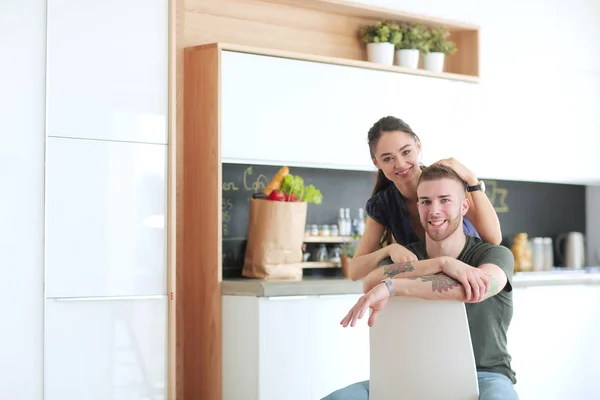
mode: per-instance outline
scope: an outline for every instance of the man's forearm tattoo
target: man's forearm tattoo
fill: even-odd
[[[489,274],[487,275],[490,276],[491,283],[490,281],[490,287],[489,292],[487,297],[489,297],[493,296],[498,293],[498,280],[492,275]]]
[[[432,282],[432,290],[439,293],[446,292],[456,287],[460,287],[460,283],[456,280],[442,273],[441,274],[437,274],[429,276],[410,278],[408,279],[419,279],[423,282]]]
[[[384,275],[386,275],[390,277],[393,277],[401,273],[413,271],[415,269],[410,261],[406,261],[406,262],[395,264],[388,265],[384,267]]]

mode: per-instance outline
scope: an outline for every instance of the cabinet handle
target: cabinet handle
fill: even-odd
[[[356,297],[357,296],[359,297],[363,294],[357,293],[345,293],[343,294],[329,294],[319,295],[319,298],[331,299],[340,298],[347,298],[352,296]]]
[[[306,299],[309,297],[305,295],[293,296],[294,295],[290,296],[277,296],[267,297],[268,300],[279,300],[277,301],[286,300],[295,300]]]
[[[108,301],[131,300],[157,300],[166,298],[166,295],[142,295],[138,296],[132,295],[134,296],[107,296],[85,297],[51,297],[46,299],[50,300],[54,300],[59,302],[82,301]]]

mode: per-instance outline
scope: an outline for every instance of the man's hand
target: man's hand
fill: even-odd
[[[418,261],[417,256],[402,245],[395,243],[393,243],[388,246],[390,246],[389,255],[393,263],[401,263],[409,261]]]
[[[461,178],[464,181],[471,186],[477,184],[478,180],[475,174],[454,158],[450,157],[452,158],[442,159],[433,164],[443,165],[452,168]]]
[[[390,294],[389,290],[384,283],[380,283],[363,296],[361,296],[357,303],[353,306],[346,316],[340,323],[343,327],[347,327],[349,323],[351,327],[355,326],[357,320],[362,318],[367,309],[371,308],[372,311],[367,324],[372,327],[375,321],[376,315],[386,306]]]
[[[443,273],[453,278],[461,283],[464,288],[467,302],[478,302],[484,300],[489,294],[491,280],[490,279],[490,275],[479,269],[468,265],[460,261],[447,256],[443,265]]]

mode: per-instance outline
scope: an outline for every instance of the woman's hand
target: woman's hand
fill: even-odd
[[[403,246],[397,243],[393,243],[388,246],[389,248],[389,256],[392,260],[393,263],[401,263],[409,261],[419,261],[416,255]]]
[[[438,161],[434,164],[447,166],[453,169],[461,178],[465,182],[470,186],[475,186],[478,182],[476,175],[457,160],[452,157],[451,158],[443,159]]]
[[[367,324],[372,327],[375,321],[376,316],[385,306],[390,296],[390,291],[385,283],[381,283],[377,285],[367,293],[359,298],[358,302],[354,305],[348,313],[340,323],[343,327],[347,327],[350,323],[351,328],[355,326],[357,320],[363,317],[369,307],[372,311]]]

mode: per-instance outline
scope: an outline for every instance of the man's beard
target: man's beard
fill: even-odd
[[[428,221],[427,223],[427,227],[426,231],[428,235],[432,240],[437,241],[442,241],[444,240],[454,233],[460,224],[460,215],[457,215],[454,219],[448,220],[448,224],[447,228],[443,232],[430,228]]]

